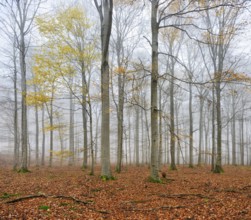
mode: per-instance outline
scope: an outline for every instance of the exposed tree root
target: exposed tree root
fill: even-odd
[[[182,198],[189,197],[193,196],[201,198],[209,198],[211,197],[200,194],[161,194],[158,196],[168,198]]]

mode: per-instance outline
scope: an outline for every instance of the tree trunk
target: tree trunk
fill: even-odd
[[[145,109],[141,108],[141,133],[142,131],[141,136],[141,149],[142,153],[141,158],[141,163],[144,164],[145,162],[145,153],[146,149],[145,138],[146,137],[145,133],[144,124],[145,126],[143,118],[144,116],[144,110]]]
[[[178,166],[180,163],[180,159],[181,149],[179,137],[179,116],[178,118],[179,110],[178,102],[176,99],[175,106],[175,115],[176,129],[176,133],[175,135],[177,139],[177,148],[176,155],[177,155],[176,157]]]
[[[149,153],[151,145],[150,134],[149,130],[149,126],[147,112],[146,110],[144,111],[145,115],[144,113],[145,119],[146,133],[147,133],[146,138],[147,136],[147,144],[148,142],[146,149],[146,156],[145,154],[146,158],[146,163],[150,162],[149,161]],[[146,108],[145,102],[144,104],[144,108]]]
[[[24,27],[22,27],[20,31],[20,61],[21,81],[21,85],[22,95],[21,106],[22,116],[21,123],[22,133],[21,137],[22,141],[22,157],[21,168],[21,172],[27,172],[28,170],[28,139],[27,120],[27,113],[26,98],[27,94],[26,75],[26,60],[25,62],[26,49],[24,35],[25,35],[24,31]]]
[[[118,133],[118,137],[117,156],[117,165],[116,170],[119,174],[121,171],[122,162],[123,148],[123,128],[124,110],[123,112],[124,106],[124,91],[125,79],[124,72],[120,72],[118,76],[119,97],[119,99],[117,112],[118,126],[117,124]],[[118,57],[118,65],[120,69],[121,67],[121,63]]]
[[[227,151],[227,164],[230,165],[230,149],[229,145],[230,147],[229,136],[229,129],[230,131],[229,127],[229,123],[230,119],[229,114],[229,110],[228,108],[227,117],[227,122],[228,120],[227,125],[227,135],[226,133],[227,137],[226,145]]]
[[[217,152],[216,165],[214,171],[215,173],[219,173],[223,172],[222,163],[222,132],[221,115],[221,93],[220,82],[216,82],[216,108],[217,126]]]
[[[36,129],[36,141],[35,139],[36,145],[35,149],[36,159],[36,166],[39,166],[39,120],[38,111],[38,107],[36,104],[35,109],[35,113]],[[37,92],[35,87],[35,93]]]
[[[193,168],[193,119],[192,104],[193,106],[192,99],[192,84],[190,81],[189,86],[189,167],[192,168]]]
[[[159,163],[159,167],[161,167],[163,160],[162,162],[163,148],[163,142],[162,127],[162,120],[163,122],[162,115],[162,95],[161,88],[159,88],[159,156],[158,154],[159,158],[158,159]]]
[[[74,165],[74,152],[75,154],[74,147],[75,149],[74,142],[74,105],[73,94],[71,90],[70,92],[70,114],[69,123],[70,121],[69,130],[69,150],[70,154],[69,157],[69,161],[68,165],[70,166]],[[70,78],[71,82],[70,83],[72,87],[73,82],[73,78]]]
[[[172,70],[170,82],[170,152],[171,160],[170,169],[173,170],[177,170],[175,160],[175,139],[176,141],[175,132],[174,114],[174,77],[173,79],[174,74]]]
[[[45,112],[44,105],[42,107],[42,150],[41,161],[41,165],[44,166],[45,164],[45,120],[44,116]]]
[[[241,165],[244,166],[244,113],[243,109],[241,113],[240,124],[240,130],[239,128],[240,132],[240,153]]]
[[[87,84],[86,80],[85,67],[84,63],[81,63],[81,69],[82,75],[81,73],[82,79],[82,109],[83,133],[83,139],[84,137],[83,143],[84,147],[83,152],[83,161],[82,168],[85,169],[87,168],[88,164],[88,143],[87,126],[87,105],[86,101],[87,89]]]
[[[213,86],[212,91],[212,149],[211,164],[211,169],[213,172],[215,165],[215,90],[214,86],[215,88],[215,83],[213,83],[212,88]]]
[[[158,101],[157,95],[158,79],[158,40],[159,24],[157,21],[158,7],[159,1],[157,0],[152,0],[151,5],[151,21],[152,43],[152,62],[151,83],[151,162],[150,166],[151,170],[150,172],[151,178],[154,181],[160,181],[158,173],[159,170],[158,165],[158,109],[157,105]]]
[[[136,165],[137,166],[139,166],[139,120],[140,114],[139,107],[137,106],[135,106],[136,115],[135,132],[135,159],[134,157]]]
[[[236,126],[235,124],[236,120],[235,105],[235,94],[232,94],[232,165],[237,165],[236,162],[236,133],[235,135],[236,130]]]
[[[198,166],[200,166],[202,162],[202,148],[203,132],[203,115],[204,101],[204,97],[202,93],[201,93],[199,98],[200,100],[200,108],[199,123],[199,147],[198,162]]]
[[[13,78],[14,84],[14,158],[13,169],[16,170],[17,170],[19,163],[19,146],[20,148],[18,129],[18,109],[17,86],[17,65],[16,48],[16,41],[14,38],[13,52],[13,56],[14,74],[14,80]]]
[[[90,98],[88,95],[88,100],[89,98],[88,102],[90,115],[89,114],[90,122],[90,140],[91,144],[90,142],[91,154],[91,170],[90,175],[94,175],[94,171],[95,159],[94,148],[93,133],[93,124],[92,109]]]
[[[101,174],[102,178],[107,179],[113,178],[112,176],[110,165],[110,109],[109,86],[109,46],[112,24],[113,0],[103,0],[101,5],[98,5],[97,0],[94,0],[95,4],[100,16],[101,26],[101,46],[102,50],[101,71],[101,97],[102,105],[101,138]]]
[[[50,110],[49,114],[50,128],[50,146],[49,161],[49,167],[52,167],[53,159],[53,139],[54,133],[53,129],[54,131],[53,125],[54,127],[53,118],[53,94],[52,94],[50,102]]]

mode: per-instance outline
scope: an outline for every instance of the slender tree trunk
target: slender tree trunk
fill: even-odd
[[[235,105],[235,94],[233,94],[232,97],[232,116],[233,114],[232,119],[232,165],[237,165],[236,160],[236,133],[235,135],[236,131],[236,126],[235,124],[236,120]]]
[[[95,163],[97,163],[98,149],[98,140],[99,126],[99,115],[98,113],[96,120],[96,127],[95,142]]]
[[[206,165],[209,164],[208,156],[209,150],[209,146],[210,146],[209,142],[208,138],[209,140],[209,129],[210,125],[209,112],[207,111],[205,111],[204,117],[206,120],[206,113],[208,117],[207,118],[207,119],[204,124],[204,129],[205,133],[204,131],[205,137],[205,163]]]
[[[117,114],[118,122],[118,137],[117,156],[117,165],[116,170],[119,174],[121,171],[122,162],[123,148],[123,126],[124,110],[123,112],[124,106],[124,84],[125,86],[124,80],[125,82],[124,72],[120,73],[119,72],[118,79],[119,95],[118,110]],[[121,64],[119,60],[118,59],[118,64],[119,68],[121,68]]]
[[[158,143],[159,145],[158,138],[158,106],[157,90],[158,86],[158,40],[159,28],[159,24],[157,20],[158,8],[159,1],[157,0],[152,0],[151,3],[151,23],[152,45],[152,62],[151,83],[151,156],[150,173],[151,177],[154,181],[158,181],[160,180],[158,174],[159,169],[158,166],[159,165],[158,160]]]
[[[45,113],[44,104],[42,107],[42,150],[41,161],[41,165],[44,166],[45,164],[45,119],[44,115]]]
[[[39,120],[38,111],[38,107],[36,104],[35,109],[35,113],[36,129],[36,141],[35,139],[36,143],[36,148],[35,152],[36,156],[36,166],[39,166]],[[36,89],[35,87],[35,91],[36,93]]]
[[[214,171],[215,173],[219,173],[223,172],[222,163],[222,130],[221,113],[221,91],[220,84],[221,86],[220,79],[216,83],[216,108],[217,126],[217,152],[216,165]]]
[[[91,144],[90,142],[91,154],[91,170],[90,174],[93,175],[94,175],[95,158],[94,149],[93,133],[93,122],[92,111],[92,107],[89,95],[88,98],[89,99],[88,102],[90,114],[89,119],[90,117],[90,140]]]
[[[192,168],[193,168],[193,115],[192,104],[193,106],[192,99],[192,84],[190,81],[189,86],[189,167]]]
[[[18,109],[17,86],[17,65],[16,48],[16,41],[14,38],[13,52],[13,56],[14,74],[14,80],[13,78],[14,84],[14,158],[13,169],[16,170],[17,170],[19,163],[19,146],[20,148],[18,129]]]
[[[22,157],[21,168],[21,172],[27,172],[28,170],[28,138],[27,119],[27,109],[26,100],[27,94],[26,75],[26,63],[25,59],[26,49],[24,35],[24,27],[21,27],[20,34],[20,55],[21,83],[22,97],[21,104],[22,116],[21,123],[22,133],[21,137],[22,141]]]
[[[132,163],[132,159],[131,146],[131,119],[129,109],[128,112],[128,124],[129,122],[128,127],[129,132],[128,136],[129,142],[128,146],[129,148],[129,153],[128,151],[129,155],[129,162],[130,166]]]
[[[69,123],[70,121],[69,130],[69,152],[70,152],[68,165],[70,166],[74,165],[74,156],[75,152],[74,148],[75,150],[74,141],[74,105],[73,94],[71,90],[70,92],[70,114]],[[73,78],[71,78],[71,87],[73,83]]]
[[[240,151],[241,165],[244,166],[244,111],[242,110],[240,121],[240,130],[239,128],[240,132]]]
[[[211,170],[213,171],[215,167],[215,87],[213,82],[212,95],[212,149],[211,164]]]
[[[175,139],[176,141],[175,132],[174,113],[174,77],[173,79],[174,74],[172,70],[172,72],[170,82],[170,152],[171,160],[170,169],[173,170],[177,170],[175,160]]]
[[[140,111],[138,106],[135,106],[136,116],[135,131],[135,158],[136,166],[139,166],[139,123]]]
[[[59,117],[58,115],[57,120],[59,121],[57,121],[60,126],[59,125],[58,133],[60,144],[61,157],[60,158],[60,166],[63,166],[64,150],[64,145],[63,134],[64,136],[63,131],[63,129],[62,129]]]
[[[167,158],[166,163],[169,164],[170,164],[170,160],[169,157],[170,153],[169,140],[169,128],[167,124],[166,127],[167,125],[166,130],[166,156]]]
[[[176,150],[177,156],[177,164],[180,165],[180,160],[181,148],[179,138],[179,119],[178,115],[179,113],[179,109],[177,101],[175,103],[175,113],[176,129],[176,135],[175,135],[177,139],[177,152]]]
[[[151,145],[150,135],[149,126],[147,112],[146,110],[144,111],[145,115],[144,113],[145,119],[145,123],[147,135],[146,134],[147,138],[147,144],[148,142],[146,149],[146,156],[145,154],[146,158],[146,163],[150,162],[149,161],[149,153]],[[144,109],[146,107],[145,103],[144,105]]]
[[[162,127],[162,120],[163,122],[162,115],[162,95],[161,88],[159,88],[159,159],[158,157],[159,164],[159,168],[161,167],[163,160],[162,162],[163,148],[163,142]]]
[[[87,84],[86,79],[85,66],[83,62],[81,64],[81,69],[82,75],[81,73],[82,79],[82,115],[83,125],[83,138],[84,138],[83,142],[84,146],[83,153],[83,161],[82,168],[85,169],[87,168],[88,164],[88,143],[87,126],[87,105],[86,101],[87,91]]]
[[[122,160],[123,152],[123,136],[124,130],[123,132],[124,118],[124,97],[125,77],[125,72],[122,66],[121,57],[120,59],[121,51],[121,45],[118,46],[117,51],[117,64],[120,70],[118,76],[118,83],[119,95],[119,99],[117,111],[118,125],[118,137],[117,156],[117,165],[116,169],[119,174],[121,171]],[[119,40],[120,39],[117,39],[119,45]]]
[[[199,123],[199,149],[198,162],[198,166],[200,166],[202,162],[202,148],[203,132],[203,114],[204,102],[204,98],[202,94],[200,96],[200,108]]]
[[[52,96],[50,103],[50,111],[49,115],[50,125],[50,146],[49,161],[49,167],[52,167],[53,159],[53,139],[54,133],[53,129],[54,131],[53,125],[54,127],[53,118],[53,93]]]
[[[141,159],[141,163],[144,164],[145,162],[145,135],[144,122],[143,118],[144,114],[144,110],[142,107],[141,112],[141,133],[142,131],[141,136],[141,152],[142,150]]]

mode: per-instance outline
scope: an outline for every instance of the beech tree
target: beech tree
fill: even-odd
[[[91,36],[90,31],[91,25],[81,5],[75,5],[65,9],[61,9],[55,14],[48,18],[43,16],[38,17],[37,21],[41,35],[48,41],[47,46],[54,45],[54,52],[59,54],[57,56],[60,61],[60,65],[58,67],[57,75],[69,90],[70,96],[70,110],[69,143],[69,166],[74,163],[74,98],[78,101],[81,106],[82,113],[83,137],[83,169],[87,169],[88,147],[88,128],[87,124],[88,114],[92,122],[91,101],[89,91],[91,74],[93,62],[97,59],[97,53],[94,49],[96,42],[95,37]],[[74,79],[79,76],[81,77],[80,84]],[[91,149],[93,146],[93,139],[92,136],[90,142]],[[90,132],[92,135],[92,126],[90,126]],[[88,40],[88,36],[92,38],[92,40]],[[88,113],[88,105],[89,106],[89,115]],[[52,70],[55,67],[51,66]]]
[[[114,23],[113,28],[114,31],[111,39],[112,47],[114,51],[116,58],[116,65],[115,72],[117,76],[118,86],[118,101],[114,100],[117,112],[117,128],[118,134],[117,157],[117,162],[116,171],[121,172],[122,161],[123,153],[123,138],[124,132],[123,128],[124,124],[124,108],[125,96],[126,76],[128,68],[129,63],[133,54],[133,52],[137,44],[132,36],[135,29],[138,25],[138,23],[135,19],[139,16],[139,9],[135,6],[133,6],[127,2],[121,1],[119,0],[114,2],[114,14],[113,19]],[[127,43],[130,37],[130,45]]]
[[[42,1],[42,0],[13,0],[4,2],[7,8],[8,8],[17,28],[14,35],[17,36],[16,41],[16,46],[18,49],[20,66],[21,78],[21,94],[22,92],[21,101],[21,144],[22,154],[20,172],[28,172],[28,137],[27,114],[27,107],[26,103],[27,91],[27,86],[26,82],[27,74],[27,53],[29,48],[29,44],[27,44],[29,38],[31,33],[31,30],[33,26],[33,22]]]
[[[34,75],[32,79],[30,80],[30,84],[34,85],[39,86],[40,90],[29,94],[29,103],[35,102],[36,103],[38,102],[45,106],[49,117],[49,126],[44,127],[44,130],[50,131],[50,141],[49,166],[52,166],[53,161],[54,139],[54,130],[57,128],[54,123],[54,106],[53,104],[55,97],[56,90],[58,87],[62,69],[62,65],[64,61],[62,54],[58,54],[57,50],[53,49],[54,48],[53,44],[49,43],[44,45],[44,48],[40,49],[40,53],[34,54],[34,60],[33,71]],[[64,70],[68,72],[68,67]]]
[[[110,165],[110,108],[109,85],[109,45],[111,33],[112,25],[113,4],[113,0],[101,0],[100,3],[96,0],[94,2],[100,17],[101,35],[101,49],[102,53],[101,64],[101,99],[102,103],[101,134],[101,177],[104,179],[108,179],[112,178],[112,175]]]
[[[222,0],[220,6],[212,10],[205,10],[205,21],[208,31],[206,34],[206,38],[208,43],[208,47],[213,65],[214,69],[214,76],[213,93],[215,90],[216,102],[216,109],[217,143],[217,153],[216,162],[213,171],[217,173],[223,172],[222,163],[222,118],[221,101],[222,81],[225,79],[228,68],[224,63],[226,55],[229,49],[229,46],[236,32],[235,28],[236,26],[237,19],[240,13],[241,8],[245,1],[239,3],[234,8],[235,1],[228,1]],[[227,3],[234,4],[229,6],[228,7]],[[216,2],[211,4],[217,4]]]

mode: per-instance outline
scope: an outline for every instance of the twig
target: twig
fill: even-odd
[[[11,204],[9,203],[14,203],[28,199],[37,198],[42,197],[46,198],[46,196],[42,194],[38,194],[40,195],[32,195],[21,197],[16,199],[10,200],[4,203]]]
[[[92,203],[92,201],[83,201],[70,196],[58,195],[51,195],[39,194],[37,195],[30,195],[22,197],[20,197],[16,199],[10,200],[6,202],[7,204],[14,203],[28,199],[37,198],[57,198],[68,199],[72,200],[77,203],[86,204],[84,205]]]
[[[161,206],[163,207],[159,207],[159,209],[177,209],[182,208],[186,208],[189,206]]]
[[[28,199],[37,198],[55,198],[68,199],[72,200],[77,203],[83,204],[85,205],[93,203],[93,201],[85,201],[77,199],[71,196],[59,195],[51,195],[40,194],[36,195],[30,195],[22,197],[16,199],[10,200],[4,203],[10,204],[14,203]],[[94,211],[97,212],[104,214],[110,214],[110,212],[106,210],[99,210],[89,207],[88,207],[89,209]]]
[[[139,209],[133,208],[129,209],[125,209],[125,211],[145,211],[143,212],[150,211],[154,211],[162,209],[177,209],[182,208],[186,208],[189,206],[161,206],[161,207],[146,209]]]

